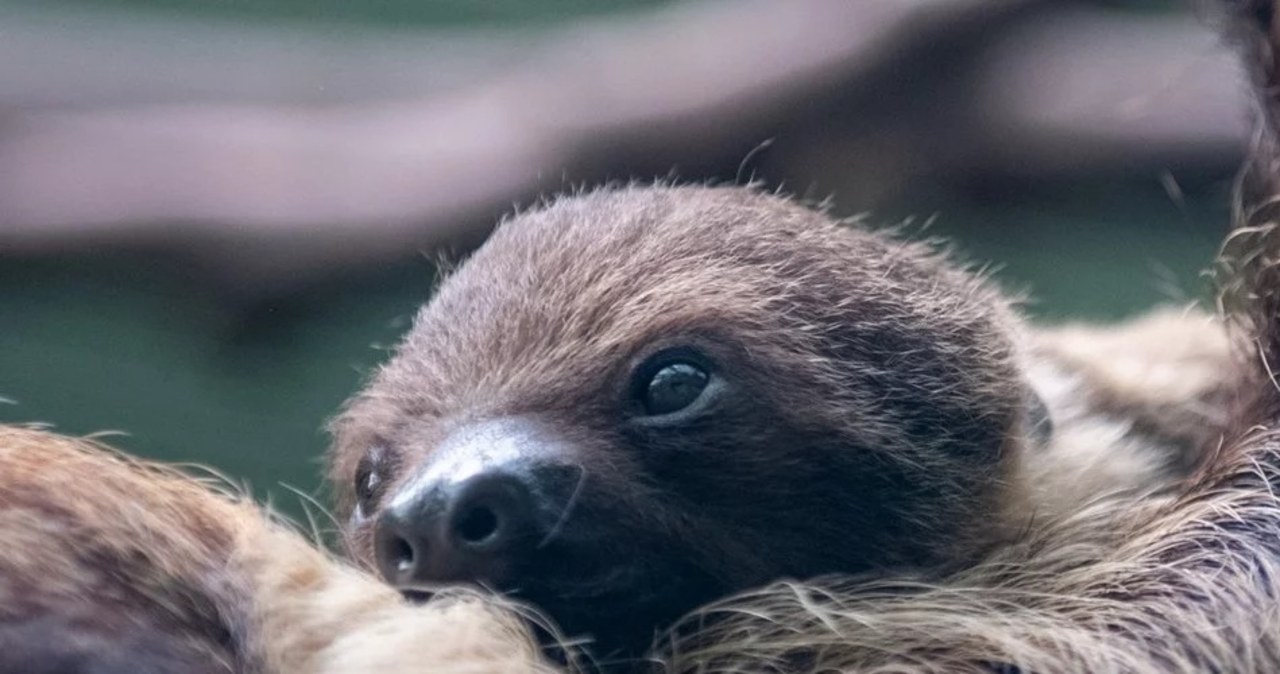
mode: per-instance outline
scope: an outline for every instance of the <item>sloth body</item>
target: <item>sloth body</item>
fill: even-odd
[[[1280,672],[1280,394],[1270,366],[1280,360],[1280,244],[1273,201],[1280,194],[1271,2],[1229,2],[1265,116],[1244,217],[1230,240],[1223,317],[1166,311],[1118,328],[1030,329],[987,282],[952,266],[929,248],[834,224],[821,215],[759,192],[690,188],[627,189],[568,198],[509,223],[438,292],[396,355],[338,417],[331,465],[350,552],[413,598],[436,583],[477,582],[532,603],[576,635],[593,636],[598,654],[640,655],[658,629],[671,627],[636,665],[671,672]],[[123,459],[91,443],[31,430],[2,428],[0,449],[0,672],[514,672],[552,669],[511,605],[493,596],[438,597],[421,605],[319,551],[255,507],[182,475]]]
[[[393,357],[338,418],[331,470],[353,555],[411,594],[452,582],[475,582],[535,605],[572,636],[592,639],[597,657],[637,656],[667,627],[699,605],[775,581],[830,575],[938,579],[1097,499],[1149,495],[1170,487],[1223,432],[1220,372],[1232,356],[1223,327],[1204,315],[1158,315],[1117,332],[1062,329],[1037,332],[1024,326],[998,290],[929,247],[834,221],[790,200],[742,188],[656,187],[600,191],[562,199],[506,223],[441,286]],[[1173,330],[1186,336],[1171,345],[1157,344]]]
[[[127,459],[96,443],[23,428],[0,427],[0,672],[18,674],[297,673],[503,671],[537,671],[537,652],[515,617],[491,605],[459,598],[422,611],[405,604],[393,590],[326,555],[288,526],[274,521],[257,506],[176,471]]]
[[[507,672],[552,670],[510,605],[480,596],[436,600],[414,607],[385,585],[314,549],[310,542],[241,498],[171,470],[129,460],[94,443],[35,430],[0,428],[0,606],[0,672]],[[771,667],[812,660],[811,647],[826,655],[812,662],[861,672],[922,637],[935,649],[938,628],[955,637],[1001,638],[1023,648],[1045,649],[1035,636],[1041,628],[1061,638],[1085,613],[1058,612],[1053,602],[1092,602],[1070,583],[1098,578],[1092,567],[1119,544],[1144,552],[1159,547],[1149,540],[1127,540],[1143,529],[1114,517],[1123,502],[1150,509],[1171,499],[1120,486],[1143,480],[1168,487],[1171,465],[1200,429],[1214,424],[1223,407],[1186,400],[1217,401],[1222,371],[1232,365],[1221,324],[1200,314],[1164,312],[1114,328],[1061,328],[1037,333],[1038,386],[1055,425],[1023,468],[1047,510],[1071,515],[1026,520],[1028,526],[977,570],[961,571],[933,589],[824,580],[759,589],[717,609],[737,618],[716,621],[654,652],[669,671]],[[1094,649],[1110,640],[1086,629],[1095,642],[1080,650],[1033,652],[1066,672],[1083,653],[1111,663]],[[1016,662],[1026,654],[1001,643],[961,643],[993,661]],[[934,671],[955,671],[963,663],[940,660]],[[809,642],[776,633],[795,625]],[[1156,416],[1162,424],[1139,423],[1145,413]],[[1054,582],[1072,593],[1053,596]],[[1126,647],[1111,649],[1141,662]],[[1031,615],[1031,625],[1007,625]],[[902,637],[885,638],[886,625]]]

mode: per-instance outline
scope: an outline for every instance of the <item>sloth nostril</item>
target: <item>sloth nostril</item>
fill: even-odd
[[[395,564],[397,571],[404,573],[413,571],[415,565],[416,557],[414,549],[404,538],[396,537],[391,544],[390,555]]]
[[[375,550],[377,567],[382,576],[392,584],[399,584],[415,577],[420,570],[417,566],[421,565],[420,552],[415,546],[415,541],[411,539],[410,534],[395,522],[384,518],[375,534]],[[422,540],[419,545],[426,543]]]
[[[463,512],[457,521],[455,530],[462,542],[472,545],[477,545],[485,543],[496,537],[499,531],[501,522],[497,513],[487,505],[478,505],[469,508]]]

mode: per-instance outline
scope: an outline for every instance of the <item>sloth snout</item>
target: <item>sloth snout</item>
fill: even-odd
[[[402,496],[380,516],[374,537],[378,570],[388,582],[404,589],[412,589],[431,583],[470,582],[494,586],[503,585],[512,565],[545,534],[534,515],[538,510],[528,477],[514,472],[494,470],[479,473],[459,482],[441,481],[418,486],[417,493]]]

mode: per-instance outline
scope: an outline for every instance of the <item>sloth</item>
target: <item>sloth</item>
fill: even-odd
[[[1097,332],[1029,330],[995,286],[924,244],[903,242],[756,189],[658,186],[599,190],[561,199],[508,221],[437,290],[394,355],[337,420],[331,472],[352,553],[411,596],[443,584],[471,582],[531,603],[573,636],[591,639],[598,658],[639,656],[662,629],[701,604],[780,579],[891,575],[930,579],[967,566],[1044,520],[1053,521],[1096,498],[1155,494],[1173,485],[1222,434],[1220,371],[1232,355],[1222,325],[1201,314],[1158,314],[1124,329],[1124,340],[1163,347],[1156,353],[1123,353]],[[1190,339],[1158,345],[1174,329]]]
[[[549,672],[580,664],[548,660],[525,623],[533,606],[619,664],[668,672],[1280,672],[1280,389],[1271,373],[1280,358],[1280,235],[1275,229],[1280,153],[1271,3],[1227,2],[1263,116],[1238,226],[1225,247],[1219,316],[1167,311],[1113,328],[1027,326],[993,286],[922,244],[902,243],[760,192],[711,188],[631,188],[571,197],[513,220],[443,285],[393,358],[336,420],[331,469],[350,553],[387,584],[329,555],[243,497],[169,469],[126,459],[92,442],[29,429],[0,427],[0,672]],[[496,592],[456,590],[468,582]]]
[[[950,367],[942,372],[1010,407],[995,425],[1011,428],[994,451],[972,446],[960,438],[916,442],[933,469],[992,474],[988,482],[957,482],[942,494],[912,493],[917,502],[894,501],[876,517],[904,517],[902,532],[943,537],[932,546],[907,546],[875,533],[876,522],[825,514],[801,532],[816,537],[826,526],[861,526],[880,557],[830,538],[833,553],[733,550],[739,557],[706,573],[673,557],[697,554],[696,537],[685,542],[622,508],[589,529],[574,521],[592,508],[608,507],[613,493],[578,484],[609,467],[591,466],[587,477],[570,474],[574,489],[538,545],[564,555],[566,589],[590,563],[629,569],[628,560],[599,553],[612,544],[645,561],[644,573],[669,573],[687,597],[666,595],[652,604],[628,582],[610,599],[638,611],[634,622],[619,621],[596,594],[577,595],[589,611],[564,613],[555,602],[517,590],[508,593],[547,612],[571,633],[496,595],[447,590],[416,607],[389,586],[332,557],[235,491],[163,467],[128,459],[91,441],[11,426],[0,431],[0,672],[547,672],[584,665],[571,637],[593,636],[601,665],[677,671],[875,669],[888,651],[915,663],[913,635],[950,634],[958,652],[982,656],[980,672],[993,663],[1035,671],[1074,669],[1080,656],[1095,664],[1146,660],[1100,635],[1051,655],[1036,650],[1094,617],[1115,572],[1150,573],[1166,564],[1112,565],[1103,554],[1123,545],[1147,555],[1205,542],[1144,531],[1147,509],[1179,499],[1206,501],[1168,513],[1203,524],[1211,506],[1238,517],[1240,504],[1267,501],[1249,522],[1278,509],[1264,484],[1181,492],[1178,476],[1210,474],[1188,456],[1210,438],[1268,417],[1227,417],[1238,397],[1224,381],[1246,391],[1267,390],[1237,364],[1220,321],[1192,312],[1162,312],[1112,329],[1080,326],[1011,334],[1006,351],[976,350],[994,370],[1014,376],[1005,388]],[[442,563],[412,535],[421,522],[410,517],[375,531],[400,489],[414,505],[420,490],[407,485],[433,479],[430,472],[399,479],[386,472],[390,455],[356,459],[361,490],[351,515],[387,547],[370,561],[411,597],[430,586],[413,563]],[[470,419],[453,458],[441,465],[479,477],[509,450],[544,460],[550,429],[526,413],[508,420]],[[966,288],[989,304],[972,308],[979,324],[1016,326],[1012,314],[985,283],[949,266],[928,249],[866,233],[866,242]],[[653,367],[631,366],[647,386],[621,390],[620,399],[651,405],[683,397],[708,406],[735,403],[734,381],[665,387]],[[475,494],[497,522],[456,522],[460,529],[510,530],[511,504],[525,506],[538,496],[498,481]],[[773,208],[794,209],[832,237],[861,237],[775,198],[750,192],[694,190],[715,198],[759,200]],[[654,347],[707,374],[724,372],[727,357],[695,356],[687,344]],[[474,576],[471,562],[498,548],[481,548],[440,582],[472,581],[498,588],[503,576]],[[627,538],[564,549],[580,535],[612,536],[620,524],[643,546]],[[931,640],[924,645],[942,672],[967,669]],[[843,452],[843,446],[777,444],[778,451]],[[863,489],[828,505],[849,508],[880,492]],[[775,579],[812,573],[842,575],[757,588]],[[1257,458],[1206,455],[1217,471]],[[637,661],[654,629],[674,624],[659,645]],[[544,652],[530,631],[529,618],[542,636],[553,635],[558,650]],[[973,645],[962,637],[1005,638],[1018,647]],[[1261,616],[1265,613],[1240,585],[1224,585]],[[1233,663],[1236,650],[1206,652],[1207,663]],[[766,481],[750,484],[770,508],[788,505],[765,494]],[[609,447],[579,431],[568,437],[596,449]],[[763,466],[724,460],[730,475]],[[738,575],[699,588],[720,567]],[[956,511],[949,520],[924,516],[943,505]],[[733,436],[736,449],[754,448],[752,435]],[[796,438],[821,435],[793,420]],[[685,195],[665,188],[623,196]],[[764,417],[766,407],[752,407],[740,423]],[[653,452],[689,451],[669,439]],[[732,595],[679,621],[680,612]],[[912,422],[933,433],[942,423],[927,418]],[[619,460],[614,479],[638,475]],[[945,423],[987,424],[959,413]],[[697,402],[714,385],[725,398]],[[679,495],[671,493],[649,507],[670,507]],[[731,490],[710,495],[727,501],[742,498]],[[850,465],[888,470],[868,458]],[[1243,545],[1239,552],[1261,556],[1262,547]],[[1260,242],[1252,248],[1264,253],[1280,245]],[[707,464],[678,465],[677,475]],[[902,271],[873,267],[890,279]],[[566,488],[550,479],[544,493]],[[1259,443],[1241,446],[1267,457]],[[645,434],[672,433],[660,424]],[[827,469],[853,470],[836,460]],[[711,554],[694,560],[712,566]]]
[[[333,674],[432,671],[549,672],[515,613],[498,603],[456,594],[425,611],[408,605],[393,590],[320,550],[291,526],[270,516],[245,496],[213,481],[125,457],[90,439],[65,437],[32,428],[0,426],[0,674]]]

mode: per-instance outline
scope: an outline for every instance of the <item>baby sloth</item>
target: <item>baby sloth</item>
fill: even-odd
[[[938,575],[968,565],[1051,510],[1085,473],[1058,473],[1059,490],[1038,491],[1036,454],[1051,451],[1050,415],[1033,385],[1030,344],[1004,296],[982,278],[951,264],[932,247],[849,226],[786,199],[745,188],[659,187],[600,191],[566,198],[508,221],[438,289],[393,357],[337,419],[330,467],[351,552],[411,597],[438,584],[474,582],[540,607],[570,635],[590,635],[599,654],[641,654],[659,630],[701,604],[781,578],[808,578],[831,573]],[[1089,492],[1157,483],[1178,461],[1145,454],[1143,446],[1087,476]],[[1096,444],[1118,453],[1124,444],[1113,439]]]

